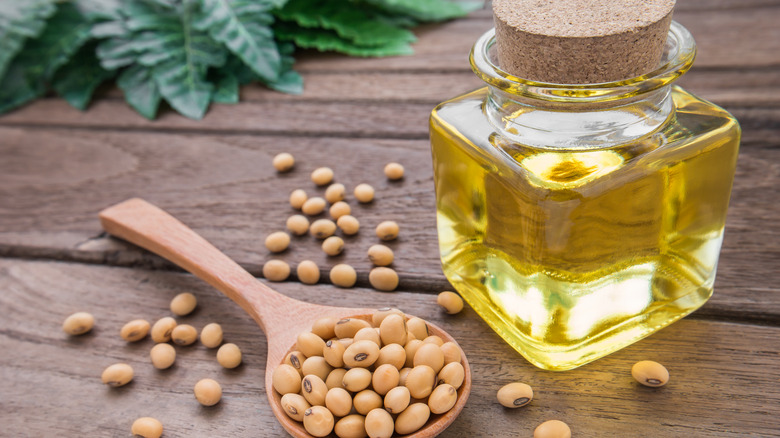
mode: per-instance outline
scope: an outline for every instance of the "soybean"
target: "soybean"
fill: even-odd
[[[326,202],[323,198],[319,197],[313,197],[308,199],[302,204],[301,209],[303,213],[310,216],[314,216],[320,214],[324,210],[326,206]]]
[[[384,221],[379,224],[376,228],[376,234],[380,239],[384,241],[388,241],[393,240],[397,238],[399,233],[399,227],[397,223],[393,221]]]
[[[310,227],[310,234],[316,238],[321,239],[325,239],[331,236],[335,233],[337,227],[335,223],[328,219],[319,219],[312,223]]]
[[[432,368],[426,365],[420,365],[414,367],[409,373],[406,380],[405,385],[409,390],[412,397],[418,399],[422,399],[430,395],[436,383],[436,374]]]
[[[352,408],[353,404],[351,395],[343,387],[335,387],[328,390],[325,399],[325,405],[336,417],[341,417],[348,415]]]
[[[353,404],[356,411],[360,414],[365,415],[374,409],[381,408],[383,403],[382,397],[374,391],[370,389],[366,389],[354,395]]]
[[[432,414],[441,414],[449,411],[455,404],[457,400],[457,392],[455,388],[448,384],[442,384],[435,387],[428,399],[428,406]]]
[[[380,244],[376,244],[369,247],[368,252],[368,257],[371,262],[372,263],[377,266],[388,266],[393,263],[394,259],[394,254],[392,250],[388,247]]]
[[[399,385],[405,386],[408,376],[412,369],[411,367],[405,367],[400,370],[399,371]]]
[[[400,375],[398,369],[394,366],[390,364],[385,364],[377,367],[372,376],[372,387],[377,394],[384,396],[392,389],[398,386]]]
[[[133,379],[134,375],[133,368],[129,365],[124,363],[117,363],[106,368],[101,375],[101,379],[103,383],[113,387],[118,387],[126,385]]]
[[[131,427],[131,433],[135,436],[146,438],[160,438],[163,432],[163,424],[158,420],[151,417],[141,417],[134,421]]]
[[[328,389],[323,379],[314,375],[306,375],[303,379],[301,384],[302,388],[302,394],[307,401],[312,405],[318,405],[322,406],[325,405],[326,394],[328,393]]]
[[[348,370],[341,368],[336,368],[329,373],[325,382],[327,387],[330,389],[335,388],[342,388],[343,383],[343,379]]]
[[[298,394],[289,393],[282,396],[281,400],[281,404],[284,411],[289,417],[296,421],[301,422],[303,421],[304,412],[311,407],[304,397]]]
[[[95,320],[92,314],[85,312],[77,312],[67,317],[63,323],[63,331],[70,335],[81,335],[87,333],[93,328]]]
[[[429,330],[426,322],[420,318],[416,317],[411,317],[407,322],[407,329],[409,333],[413,334],[415,338],[420,340],[424,339],[429,336]]]
[[[190,345],[196,341],[198,337],[198,333],[196,329],[192,326],[188,324],[181,324],[176,326],[173,330],[171,334],[171,338],[173,342],[179,345],[185,346]]]
[[[431,335],[423,339],[423,343],[430,343],[434,344],[438,346],[442,346],[444,342],[443,341],[439,336],[433,335]]]
[[[227,343],[222,345],[217,352],[217,360],[219,364],[225,368],[230,369],[238,367],[241,363],[242,359],[242,355],[241,351],[237,345],[232,343]]]
[[[373,342],[381,347],[381,340],[378,332],[376,328],[370,327],[364,327],[359,330],[353,337],[353,341],[368,340]]]
[[[369,340],[358,340],[348,347],[343,354],[344,365],[351,368],[356,367],[368,368],[378,359],[380,347],[374,342]]]
[[[354,195],[357,200],[362,203],[369,203],[373,201],[375,192],[373,187],[368,184],[363,183],[355,187],[354,191]]]
[[[290,195],[289,202],[292,207],[297,210],[300,210],[304,204],[308,200],[308,196],[304,190],[300,189],[295,189]]]
[[[279,153],[274,157],[272,162],[275,169],[279,172],[286,172],[290,170],[294,167],[294,158],[291,154],[287,153]]]
[[[150,358],[153,365],[156,369],[168,369],[174,364],[176,357],[176,352],[173,346],[167,343],[158,343],[150,351]]]
[[[170,304],[170,308],[171,312],[178,316],[184,316],[189,314],[194,311],[197,306],[197,299],[193,294],[188,292],[184,292],[177,295],[173,298]]]
[[[136,319],[125,324],[120,331],[120,335],[125,341],[132,342],[138,341],[146,337],[150,329],[150,324],[148,321],[141,319]]]
[[[380,348],[379,356],[375,364],[377,367],[385,364],[393,365],[392,366],[399,370],[405,365],[406,357],[406,352],[403,346],[396,344],[390,344]]]
[[[354,414],[345,417],[336,422],[334,429],[335,434],[340,438],[366,438],[365,421],[365,416]]]
[[[384,401],[384,407],[389,413],[394,414],[400,413],[409,406],[411,399],[410,390],[404,386],[397,386],[389,391],[385,396]]]
[[[404,168],[400,163],[392,162],[387,164],[384,168],[384,172],[386,176],[389,180],[398,180],[404,177]]]
[[[374,267],[369,274],[369,283],[376,289],[382,291],[392,291],[396,289],[399,283],[399,278],[397,273],[393,269],[385,267]]]
[[[323,355],[327,363],[332,366],[337,368],[344,366],[343,356],[346,349],[344,345],[336,340],[330,340],[325,343],[323,351]]]
[[[273,387],[279,394],[284,395],[290,393],[298,393],[301,389],[301,377],[297,370],[291,366],[286,364],[281,364],[273,371],[272,380]]]
[[[412,433],[420,429],[427,421],[430,416],[430,408],[424,403],[414,403],[398,415],[395,422],[395,429],[397,433],[403,435]]]
[[[329,212],[331,216],[334,220],[338,220],[340,217],[352,214],[351,213],[351,207],[347,203],[342,201],[338,201],[330,207]]]
[[[268,260],[263,266],[263,275],[267,280],[275,282],[280,282],[285,280],[289,277],[290,273],[290,268],[289,264],[281,260]]]
[[[331,183],[334,177],[334,173],[333,170],[327,167],[321,167],[314,170],[311,175],[311,180],[318,186],[323,186]]]
[[[324,437],[330,434],[334,426],[334,418],[331,412],[326,408],[322,406],[313,406],[305,411],[303,422],[305,430],[310,434],[316,437]]]
[[[265,240],[265,245],[268,250],[274,253],[282,252],[288,248],[290,243],[290,237],[287,233],[280,231],[269,234]]]
[[[657,362],[647,360],[635,363],[631,369],[631,373],[635,380],[636,380],[643,385],[651,387],[659,387],[665,385],[669,379],[669,375],[668,371],[664,366]]]
[[[453,292],[449,291],[444,291],[439,294],[437,298],[437,304],[443,308],[447,314],[457,314],[463,309],[464,305],[463,301],[460,296]]]
[[[298,335],[296,344],[297,350],[301,351],[306,357],[318,356],[322,356],[325,343],[320,337],[310,332],[303,332]]]
[[[405,365],[407,367],[412,367],[413,365],[415,355],[420,346],[423,345],[423,341],[416,339],[414,339],[409,341],[405,344],[404,349],[406,354]]]
[[[337,264],[330,270],[329,277],[332,283],[337,286],[347,288],[354,286],[357,279],[357,274],[354,268],[347,264]]]
[[[329,203],[334,204],[344,199],[346,190],[344,185],[340,183],[336,183],[329,185],[325,192],[325,198]]]
[[[220,325],[216,323],[208,323],[201,331],[200,338],[201,342],[205,347],[210,348],[216,348],[220,346],[222,342],[223,338],[223,331]]]
[[[371,384],[372,376],[371,372],[365,368],[352,368],[347,371],[344,376],[342,382],[342,386],[347,390],[351,392],[358,392],[366,388]]]
[[[177,324],[175,320],[171,317],[165,317],[155,322],[151,329],[151,336],[152,340],[156,343],[160,343],[167,342],[171,339],[171,334],[173,330]]]
[[[434,373],[438,373],[444,366],[444,354],[439,346],[432,344],[423,343],[416,351],[413,360],[413,366],[416,367],[420,365],[426,365],[430,367],[434,370]]]
[[[538,426],[534,431],[534,438],[571,438],[571,430],[567,424],[559,420],[548,420]]]
[[[437,376],[437,384],[447,383],[457,389],[461,386],[465,378],[465,371],[463,367],[460,363],[449,363],[444,366]]]
[[[372,316],[372,323],[375,327],[379,327],[384,319],[388,316],[392,314],[396,314],[405,319],[405,314],[399,309],[395,308],[385,307],[386,308],[381,308],[376,311]]]
[[[287,229],[291,231],[295,235],[299,236],[303,235],[307,233],[309,229],[310,223],[309,219],[302,215],[292,215],[287,219],[286,224]]]
[[[334,317],[324,317],[316,320],[313,324],[311,332],[319,336],[323,339],[330,339],[336,336],[335,328],[336,324],[340,321],[340,318]]]
[[[510,408],[516,408],[524,406],[530,403],[533,398],[533,389],[528,385],[521,382],[514,382],[501,387],[497,394],[497,399],[501,405]]]
[[[440,348],[444,355],[444,364],[454,363],[452,362],[460,363],[462,357],[460,349],[456,343],[450,341],[444,343]]]
[[[342,231],[344,235],[352,235],[356,234],[359,230],[360,225],[358,220],[354,216],[348,215],[343,215],[337,219],[337,225]]]
[[[326,379],[328,375],[333,369],[325,360],[323,356],[313,356],[307,358],[303,363],[301,369],[304,376],[309,375],[315,375],[319,377],[324,380]]]
[[[299,372],[303,377],[302,366],[303,362],[306,360],[306,356],[299,351],[291,351],[284,357],[283,363],[288,364],[292,366],[299,371]]]
[[[314,261],[306,260],[299,263],[296,269],[296,273],[300,281],[305,284],[315,284],[319,281],[320,277],[320,272],[318,267]]]
[[[406,343],[407,337],[405,319],[399,315],[395,314],[386,317],[380,324],[380,336],[384,345],[395,343],[403,345]]]
[[[218,382],[212,379],[207,378],[199,380],[194,387],[194,393],[195,397],[200,404],[208,407],[217,404],[221,399],[222,393],[222,389]]]
[[[366,414],[364,425],[365,431],[370,438],[387,438],[392,436],[394,429],[394,422],[392,416],[385,409],[375,409]]]
[[[324,252],[329,256],[336,256],[342,253],[344,248],[344,241],[339,237],[335,236],[331,236],[324,240],[321,247]]]

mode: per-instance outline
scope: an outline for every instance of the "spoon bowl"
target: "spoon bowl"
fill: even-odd
[[[288,417],[281,405],[281,396],[273,389],[272,382],[273,371],[294,348],[298,334],[310,330],[314,321],[322,317],[355,318],[370,320],[376,309],[326,306],[302,302],[278,293],[258,280],[202,237],[175,218],[157,207],[139,198],[133,198],[103,210],[99,215],[102,226],[108,233],[144,248],[176,264],[219,290],[235,302],[254,319],[266,335],[268,347],[265,381],[266,393],[274,415],[288,433],[297,438],[311,437],[301,424]],[[464,407],[471,389],[471,372],[465,353],[461,350],[462,363],[465,373],[465,379],[458,391],[457,402],[451,410],[443,414],[433,415],[421,429],[407,437],[424,438],[436,436],[452,423]],[[446,341],[451,341],[458,345],[454,338],[440,328],[428,321],[429,331]]]

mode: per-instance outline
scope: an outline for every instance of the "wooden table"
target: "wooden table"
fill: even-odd
[[[151,123],[133,112],[116,91],[107,91],[83,114],[55,98],[45,98],[0,118],[0,422],[1,436],[128,436],[133,419],[150,414],[164,421],[167,437],[277,437],[285,434],[273,418],[263,388],[266,341],[258,327],[238,307],[210,287],[151,254],[102,234],[96,212],[128,197],[141,196],[173,213],[257,276],[271,255],[263,248],[264,236],[282,228],[291,211],[286,198],[295,187],[319,194],[307,178],[311,169],[328,165],[348,188],[364,181],[377,187],[376,202],[367,206],[350,203],[364,227],[342,256],[327,259],[311,237],[294,238],[291,249],[278,257],[294,264],[310,257],[324,270],[338,262],[350,263],[358,269],[358,287],[346,290],[323,284],[308,287],[293,280],[272,285],[281,292],[308,302],[357,306],[398,306],[443,326],[459,339],[473,366],[474,388],[465,410],[443,437],[531,436],[535,426],[548,419],[566,420],[577,437],[780,437],[780,118],[780,0],[680,0],[675,18],[690,29],[699,43],[697,66],[679,82],[689,90],[726,108],[741,121],[744,134],[714,297],[697,313],[622,351],[570,372],[547,372],[534,368],[497,337],[469,308],[457,316],[444,315],[435,304],[435,292],[448,288],[437,255],[432,174],[426,121],[435,103],[481,85],[468,68],[466,54],[477,37],[492,25],[487,10],[460,20],[419,29],[415,57],[358,60],[337,55],[304,54],[297,66],[307,81],[303,96],[287,96],[256,86],[244,87],[240,105],[214,105],[203,121],[194,122],[167,110]],[[212,320],[223,324],[226,339],[244,349],[244,365],[232,371],[219,368],[213,351],[200,346],[180,348],[175,368],[160,373],[149,365],[150,340],[128,345],[118,337],[119,328],[134,317],[152,320],[169,315],[168,300],[181,291],[191,291],[199,297],[199,311],[179,320],[200,327]],[[368,287],[365,249],[376,241],[371,229],[386,218],[401,224],[401,237],[392,244],[401,281],[398,292],[380,293]],[[641,387],[630,378],[630,365],[641,359],[654,359],[668,366],[672,381],[660,390]],[[532,405],[518,410],[503,409],[494,399],[498,387],[518,379],[536,388]],[[199,406],[191,393],[194,383],[205,376],[219,380],[225,389],[222,403],[210,409]],[[71,339],[59,329],[65,316],[80,309],[95,314],[98,323],[91,334]],[[105,366],[120,361],[133,364],[137,378],[125,388],[109,389],[99,381]],[[297,157],[295,172],[278,176],[269,163],[282,150]],[[390,160],[405,164],[406,179],[387,183],[381,168]]]

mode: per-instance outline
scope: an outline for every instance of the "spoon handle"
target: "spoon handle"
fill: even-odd
[[[266,335],[270,337],[273,326],[266,326],[264,321],[272,321],[288,309],[292,310],[297,302],[267,287],[219,250],[180,221],[159,208],[139,198],[133,198],[110,207],[100,212],[99,217],[103,228],[109,233],[153,252],[183,268],[214,287],[234,301],[255,319]]]

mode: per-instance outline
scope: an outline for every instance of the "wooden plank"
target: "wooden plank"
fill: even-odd
[[[360,284],[366,286],[370,264],[365,255],[368,247],[379,242],[372,230],[382,220],[397,220],[402,230],[399,240],[389,244],[396,252],[395,268],[401,275],[401,289],[433,292],[449,287],[439,267],[431,161],[427,140],[391,140],[191,134],[176,134],[71,130],[37,130],[0,128],[0,155],[7,158],[0,162],[0,255],[31,258],[39,257],[134,266],[171,267],[157,258],[100,236],[97,211],[130,197],[141,196],[173,213],[258,276],[265,261],[277,257],[295,265],[306,258],[313,260],[325,271],[336,263],[348,263],[356,267]],[[775,140],[774,147],[752,145],[741,150],[714,298],[702,309],[705,315],[772,320],[780,313],[780,272],[776,268],[780,260],[777,188],[780,183],[780,151]],[[297,212],[286,203],[290,191],[304,187],[311,195],[324,193],[308,180],[309,172],[320,165],[334,168],[337,179],[351,189],[360,182],[368,182],[378,190],[374,204],[358,205],[350,195],[350,203],[363,228],[357,236],[346,239],[347,249],[340,257],[326,257],[312,237],[294,238],[290,249],[275,257],[264,248],[265,235],[283,229],[286,217]],[[270,159],[283,150],[294,154],[299,162],[294,172],[278,176],[270,165]],[[396,183],[388,182],[381,173],[383,165],[396,160],[406,165],[406,179]]]
[[[3,414],[3,433],[8,436],[122,436],[127,434],[135,417],[153,415],[164,423],[167,436],[214,437],[284,436],[283,432],[273,419],[263,389],[266,342],[258,327],[236,305],[188,274],[56,263],[0,260],[0,348],[11,354],[0,355],[0,408]],[[636,437],[778,437],[777,419],[780,414],[780,369],[775,366],[780,358],[780,328],[705,321],[683,320],[636,344],[589,365],[568,372],[547,372],[532,367],[497,337],[470,309],[454,317],[437,310],[433,296],[409,293],[378,293],[369,290],[278,284],[282,293],[307,301],[348,306],[399,306],[444,327],[459,340],[473,367],[473,390],[463,414],[441,437],[530,436],[537,425],[553,417],[568,422],[577,437],[629,436]],[[156,319],[168,315],[168,300],[181,291],[191,291],[200,299],[196,314],[178,319],[199,328],[214,320],[223,325],[226,341],[237,343],[243,351],[244,365],[234,370],[222,370],[214,358],[215,352],[198,345],[177,348],[177,363],[172,369],[160,372],[151,367],[148,357],[150,339],[128,345],[117,336],[121,325],[134,318]],[[629,376],[632,363],[649,358],[665,364],[672,375],[669,385],[659,389],[641,387]],[[534,402],[518,411],[501,408],[494,399],[499,387],[515,380],[527,382],[535,388]],[[90,311],[98,320],[92,334],[69,339],[60,329],[63,319],[73,311]],[[199,407],[192,394],[193,383],[205,377],[217,379],[223,387],[223,402],[212,408]],[[136,377],[129,386],[112,390],[99,382],[101,371],[116,361],[132,364]]]

